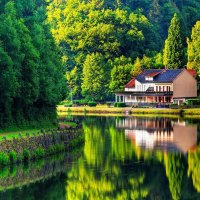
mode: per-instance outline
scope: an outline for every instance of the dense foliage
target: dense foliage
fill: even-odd
[[[171,21],[171,22],[168,33],[168,37],[165,42],[164,55],[164,63],[167,69],[168,68],[174,68],[176,69],[184,66],[184,45],[183,32],[181,27],[181,22],[176,13]]]
[[[187,63],[186,59],[186,39],[190,34],[192,26],[200,19],[200,0],[195,1],[187,0],[183,1],[177,0],[143,0],[106,0],[102,1],[98,0],[65,0],[61,1],[53,0],[48,0],[48,16],[47,21],[51,26],[51,31],[55,39],[58,46],[62,52],[63,60],[66,64],[66,74],[68,87],[72,92],[74,98],[77,99],[84,97],[88,99],[101,100],[110,99],[114,91],[122,90],[127,82],[132,76],[136,76],[143,68],[157,68],[164,67],[163,58],[164,56],[164,63],[170,68],[178,68],[182,67]],[[165,55],[163,55],[164,42],[167,37],[165,48]],[[172,21],[175,12],[177,13]],[[98,60],[94,58],[99,56]],[[91,59],[95,60],[90,63]],[[105,84],[101,85],[104,80]]]
[[[110,83],[105,82],[105,84],[100,83],[105,79],[109,80],[112,68],[124,67],[127,68],[127,63],[131,63],[135,58],[144,54],[151,55],[153,50],[158,50],[156,46],[156,40],[157,36],[152,25],[146,17],[140,12],[133,12],[125,8],[118,7],[111,9],[106,7],[102,1],[94,0],[89,2],[74,0],[69,0],[58,4],[57,1],[53,1],[48,7],[48,21],[51,25],[52,29],[52,33],[57,43],[61,47],[63,54],[63,58],[66,62],[66,67],[68,80],[79,80],[79,88],[82,88],[82,92],[75,87],[73,87],[73,93],[78,99],[81,95],[96,100],[101,100],[102,97],[107,98],[98,92],[100,91],[109,95],[109,84],[111,89],[119,88]],[[126,71],[130,78],[132,69],[130,67]],[[119,63],[116,59],[123,56],[123,62]],[[71,71],[76,69],[80,72],[75,74],[71,74]],[[87,91],[95,94],[91,96]],[[94,85],[89,87],[88,83]],[[100,78],[96,77],[101,73]],[[112,72],[114,76],[116,72]],[[95,59],[94,57],[100,57]],[[92,71],[95,72],[93,75]]]
[[[193,28],[192,31],[191,39],[188,39],[188,65],[187,63],[188,68],[193,69],[195,69],[198,73],[199,75],[200,71],[200,21],[197,21],[197,22]]]
[[[27,122],[37,120],[39,121],[44,118],[49,120],[50,114],[52,120],[55,116],[55,107],[58,102],[63,99],[64,95],[65,80],[63,75],[64,71],[58,50],[55,44],[48,27],[44,22],[45,18],[45,6],[42,1],[26,0],[18,0],[14,1],[0,1],[1,8],[0,13],[0,71],[1,69],[0,77],[1,81],[0,92],[0,125],[3,126],[12,125],[15,121],[19,125],[23,125]]]

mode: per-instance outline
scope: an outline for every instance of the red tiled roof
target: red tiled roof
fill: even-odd
[[[127,88],[131,88],[135,87],[135,79],[134,78],[132,79],[127,83],[125,87]]]
[[[196,70],[191,69],[187,69],[188,72],[194,77],[198,76],[197,75],[197,74]]]
[[[152,72],[152,73],[145,75],[148,77],[153,77],[161,73],[159,72]]]

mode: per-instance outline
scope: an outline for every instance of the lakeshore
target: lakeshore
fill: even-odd
[[[180,109],[161,108],[135,108],[127,107],[123,108],[107,107],[91,107],[87,106],[79,107],[70,107],[58,106],[57,109],[58,115],[62,115],[64,113],[80,114],[78,113],[87,114],[118,114],[122,115],[127,114],[143,114],[170,115],[176,115],[193,116],[198,117],[200,114],[200,108],[190,108],[186,109],[178,108]]]
[[[17,163],[26,163],[31,160],[35,160],[53,155],[62,152],[69,151],[77,146],[78,146],[84,142],[84,137],[82,133],[82,128],[80,124],[75,127],[70,126],[62,122],[59,128],[46,130],[42,128],[41,132],[35,133],[36,132],[30,133],[20,133],[10,134],[13,136],[5,135],[0,141],[0,165],[7,165]]]

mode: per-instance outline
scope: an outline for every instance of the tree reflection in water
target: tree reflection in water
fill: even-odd
[[[192,187],[190,176],[187,175],[187,151],[191,151],[197,144],[197,129],[195,125],[187,125],[187,123],[179,122],[179,120],[159,119],[154,118],[149,120],[145,119],[141,121],[133,128],[127,127],[127,124],[133,126],[133,123],[128,122],[121,118],[115,120],[115,118],[93,117],[83,119],[83,125],[86,141],[85,140],[84,154],[77,163],[73,165],[72,169],[68,174],[66,189],[67,199],[175,199],[198,199],[200,196],[196,190]],[[126,132],[127,128],[129,131],[140,130],[149,130],[150,134],[154,134],[154,139],[156,142],[156,148],[149,149],[143,146],[137,146],[136,139],[127,136]],[[125,127],[118,127],[121,119]],[[180,138],[178,145],[174,143]],[[159,125],[152,127],[152,123]],[[155,138],[156,131],[159,138]],[[170,140],[169,141],[168,137],[175,138]],[[182,136],[179,135],[181,129]],[[172,132],[173,137],[169,136]],[[191,137],[187,137],[189,133]],[[168,134],[163,134],[164,131]]]

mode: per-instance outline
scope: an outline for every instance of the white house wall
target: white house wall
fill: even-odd
[[[170,91],[173,91],[173,84],[169,83],[143,83],[143,84],[136,80],[135,81],[135,87],[133,88],[125,88],[125,91],[134,92],[138,92],[136,91],[141,92],[145,92],[149,87],[153,87],[155,92],[156,90],[156,86],[161,86],[163,92],[163,86],[166,88],[166,86],[170,86]],[[166,91],[166,89],[164,90]]]

